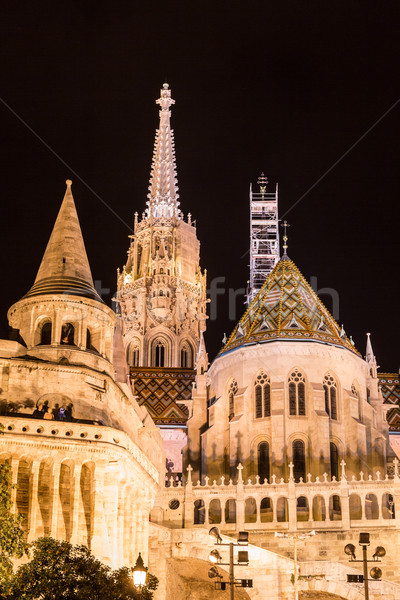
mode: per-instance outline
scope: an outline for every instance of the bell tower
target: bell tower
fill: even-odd
[[[147,207],[140,219],[135,212],[134,221],[134,233],[131,237],[127,261],[122,270],[118,270],[116,299],[122,322],[122,333],[133,384],[140,404],[144,404],[157,424],[162,428],[168,428],[186,425],[188,410],[181,402],[190,400],[195,373],[195,365],[200,343],[201,333],[206,329],[206,272],[200,269],[200,244],[196,234],[196,226],[190,213],[185,217],[180,208],[173,131],[170,124],[171,107],[174,103],[169,85],[165,83],[156,102],[159,106],[159,127],[156,132],[148,195]]]

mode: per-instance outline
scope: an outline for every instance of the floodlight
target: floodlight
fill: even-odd
[[[247,564],[249,563],[248,552],[246,551],[238,551],[238,564]]]
[[[386,551],[384,547],[380,546],[379,545],[376,549],[374,555],[373,553],[373,558],[376,559],[383,557],[386,555]]]
[[[217,540],[217,544],[218,543],[222,542],[222,537],[221,539],[220,531],[218,527],[212,527],[209,531],[209,535]]]
[[[364,546],[368,546],[370,543],[370,535],[368,532],[364,532],[359,534],[359,545]]]
[[[238,536],[238,544],[248,545],[248,532],[246,531],[239,531]]]
[[[221,556],[218,550],[214,549],[210,552],[209,556],[209,560],[212,562],[217,563],[221,561]]]
[[[373,567],[370,571],[370,575],[372,579],[377,580],[381,579],[382,575],[382,570],[378,567]]]
[[[210,568],[208,572],[208,577],[211,578],[220,577],[220,575],[218,569],[214,566]]]
[[[352,544],[347,544],[344,549],[344,552],[348,555],[350,555],[353,559],[357,558],[355,556],[355,546]]]

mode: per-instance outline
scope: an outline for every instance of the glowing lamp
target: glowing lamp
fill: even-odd
[[[355,546],[352,544],[347,544],[344,549],[344,552],[348,555],[350,555],[354,560],[355,558]]]
[[[140,551],[137,560],[135,566],[132,570],[134,586],[140,588],[145,585],[147,573],[147,569],[144,564]]]
[[[214,549],[210,552],[209,556],[209,560],[212,562],[217,563],[221,561],[221,556],[218,550]]]
[[[376,559],[384,557],[386,555],[386,551],[384,547],[380,546],[379,545],[376,549],[374,555],[373,553],[373,558]]]
[[[214,566],[210,568],[208,572],[208,577],[211,578],[220,577],[220,575],[218,569]]]
[[[209,536],[217,540],[217,543],[221,543],[222,542],[222,538],[218,527],[212,527],[209,531]]]
[[[370,575],[372,579],[376,580],[381,579],[382,575],[382,570],[378,567],[373,567],[370,571]]]

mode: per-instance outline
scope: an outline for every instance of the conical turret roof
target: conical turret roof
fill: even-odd
[[[221,351],[220,355],[242,346],[279,340],[284,341],[313,341],[343,347],[357,354],[357,352],[328,311],[305,279],[292,260],[285,255],[274,268],[261,289],[235,328],[232,334]]]
[[[95,289],[83,239],[78,217],[71,189],[72,181],[66,180],[67,187],[61,207],[43,257],[33,286],[25,296],[25,298],[33,296],[48,294],[66,294],[86,297],[102,301]]]

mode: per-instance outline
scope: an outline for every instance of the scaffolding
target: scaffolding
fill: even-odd
[[[250,185],[250,277],[248,295],[248,303],[250,303],[259,291],[276,264],[279,260],[279,239],[278,216],[278,183],[274,192],[266,192],[268,181],[263,172],[258,179],[259,192],[253,192],[251,183]]]

